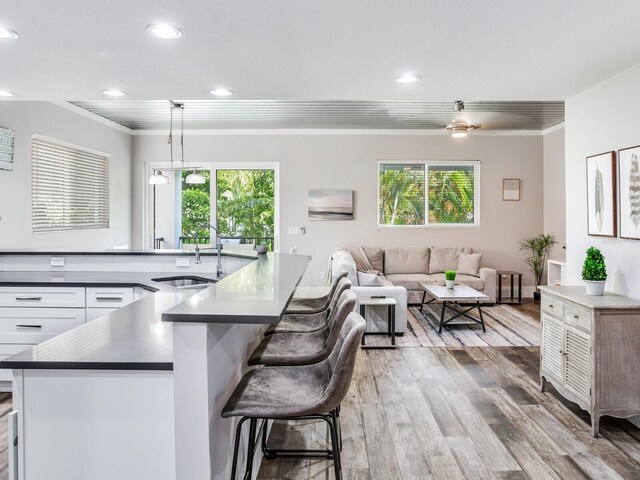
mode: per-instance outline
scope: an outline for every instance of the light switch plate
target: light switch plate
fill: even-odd
[[[300,230],[299,227],[289,227],[288,229],[288,233],[291,235],[298,235],[300,234]]]
[[[176,259],[176,266],[179,267],[189,267],[190,263],[190,259],[189,258],[179,257],[177,258]]]
[[[50,265],[54,267],[63,267],[65,264],[64,257],[51,257]]]

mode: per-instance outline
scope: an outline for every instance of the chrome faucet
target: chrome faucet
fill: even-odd
[[[217,278],[220,278],[223,272],[221,257],[222,243],[219,233],[218,229],[212,225],[208,224],[205,224],[201,226],[211,229],[215,232],[216,242],[216,247],[200,248],[198,244],[196,244],[195,249],[195,263],[200,264],[202,263],[200,255],[200,251],[217,249],[217,266],[216,270]]]

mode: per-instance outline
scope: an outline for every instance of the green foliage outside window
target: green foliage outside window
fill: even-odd
[[[182,174],[182,237],[188,237],[207,238],[210,236],[209,229],[201,226],[210,224],[210,171],[200,171],[206,177],[206,183],[202,184],[185,184],[186,176],[192,172],[184,171]]]
[[[473,167],[456,166],[448,167],[429,167],[429,223],[457,223],[461,224],[474,223],[474,171]]]
[[[379,194],[380,198],[380,210],[379,214],[380,224],[389,225],[424,225],[425,192],[424,165],[394,165],[390,164],[381,166]]]

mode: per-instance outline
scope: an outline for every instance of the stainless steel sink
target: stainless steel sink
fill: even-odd
[[[171,276],[173,277],[154,278],[152,281],[161,283],[178,288],[189,289],[200,289],[205,288],[217,282],[215,280],[207,278],[194,276]]]

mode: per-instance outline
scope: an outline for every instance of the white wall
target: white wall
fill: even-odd
[[[0,101],[0,126],[15,130],[14,171],[0,170],[0,248],[105,248],[131,243],[131,136],[127,133],[49,102],[21,101]],[[111,154],[110,165],[110,228],[67,232],[33,234],[31,224],[31,139],[33,134],[39,134]]]
[[[314,256],[304,283],[320,284],[320,272],[325,269],[329,253],[332,248],[348,243],[385,246],[422,244],[427,245],[468,245],[484,254],[484,263],[499,269],[514,269],[527,272],[518,244],[521,239],[541,233],[543,229],[542,194],[543,158],[542,136],[488,135],[471,135],[465,139],[453,139],[447,135],[399,134],[343,134],[327,133],[305,134],[263,134],[255,132],[244,134],[187,134],[185,140],[185,158],[191,163],[222,162],[280,162],[280,201],[281,251],[287,251],[295,245],[300,253]],[[379,159],[396,160],[481,160],[481,226],[477,228],[377,228],[377,163]],[[168,157],[166,137],[162,135],[142,135],[134,137],[133,246],[142,246],[143,199],[146,180],[144,164]],[[351,189],[355,191],[355,221],[310,222],[307,217],[307,190],[325,188]],[[502,178],[522,178],[521,202],[502,202]],[[305,226],[308,234],[297,236],[286,234],[289,226]],[[528,274],[527,283],[533,282]]]
[[[557,259],[565,259],[565,251],[563,247],[566,243],[566,211],[565,172],[565,135],[564,128],[560,128],[543,135],[543,181],[544,203],[543,219],[544,223],[543,229],[545,233],[553,233],[558,243],[550,252],[550,258]]]
[[[566,196],[567,230],[567,275],[570,284],[581,284],[581,269],[587,247],[594,246],[600,248],[605,256],[608,275],[606,290],[640,299],[640,241],[587,236],[586,183],[586,157],[592,155],[640,144],[640,131],[637,120],[637,114],[640,110],[640,64],[570,99],[566,103]]]

